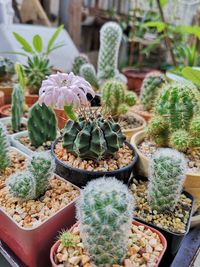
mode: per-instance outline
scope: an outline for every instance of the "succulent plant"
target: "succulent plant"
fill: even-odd
[[[23,115],[24,99],[24,95],[23,88],[19,85],[21,84],[15,84],[13,89],[12,96],[11,116],[11,120],[12,126],[13,131],[17,132],[20,130],[21,120],[21,119]]]
[[[183,154],[175,150],[167,148],[163,148],[157,150],[152,157],[150,161],[149,174],[148,196],[148,200],[151,206],[151,208],[161,212],[166,212],[173,211],[177,203],[181,193],[186,175],[185,176],[186,170],[186,162],[185,158]]]
[[[38,147],[40,146],[44,143],[48,141],[52,141],[56,138],[57,130],[57,123],[55,115],[51,108],[46,106],[44,103],[41,107],[37,101],[31,108],[29,111],[29,116],[27,125],[29,137],[32,145],[36,146],[34,147]]]
[[[141,88],[140,99],[145,109],[145,110],[150,111],[153,109],[155,102],[155,101],[161,92],[163,87],[167,83],[166,80],[165,76],[161,73],[157,71],[153,72],[152,72],[147,75],[146,76],[144,80]]]
[[[99,114],[89,114],[85,116],[79,116],[77,121],[68,120],[65,127],[63,131],[63,147],[67,149],[70,152],[76,155],[82,159],[87,159],[98,160],[109,157],[115,154],[123,145],[125,138],[121,130],[120,126],[116,123],[110,118],[105,119]]]
[[[115,264],[121,265],[126,255],[128,247],[128,237],[131,227],[134,204],[132,196],[129,192],[127,186],[114,178],[101,178],[91,181],[82,191],[76,205],[77,209],[77,218],[80,222],[80,232],[83,244],[95,266],[112,266]]]
[[[75,57],[72,68],[72,73],[73,71],[74,75],[80,75],[80,70],[81,66],[87,63],[89,63],[89,61],[88,57],[84,54],[82,54],[78,55],[77,57]]]
[[[173,83],[165,87],[155,105],[155,114],[154,118],[150,122],[147,131],[150,137],[159,145],[162,138],[164,144],[166,145],[184,152],[189,148],[194,146],[194,142],[193,139],[200,138],[198,127],[196,127],[198,123],[198,119],[196,119],[200,109],[200,94],[196,88],[181,84],[177,83]],[[196,130],[194,132],[193,126],[193,122],[195,126]]]
[[[6,58],[4,58],[0,57],[0,80],[4,80],[12,78],[11,77],[14,73],[14,64],[10,59]]]
[[[27,65],[24,65],[24,71],[26,76],[27,84],[29,91],[30,94],[38,94],[40,88],[42,84],[42,82],[46,77],[46,76],[50,75],[50,72],[49,59],[45,57],[40,57],[36,55],[32,56],[34,57],[28,57]]]
[[[94,87],[92,88],[98,89],[99,85],[98,86],[98,81],[96,71],[93,65],[89,63],[85,63],[87,64],[83,64],[80,69],[80,75],[88,82]]]
[[[4,170],[5,168],[9,166],[10,162],[10,158],[8,153],[9,143],[8,138],[5,127],[0,121],[0,171]]]
[[[80,243],[80,240],[78,236],[72,233],[65,231],[60,235],[59,240],[60,240],[63,247],[69,247],[74,246],[78,243]]]
[[[126,88],[125,84],[119,81],[115,80],[109,80],[104,83],[104,84],[102,88],[102,99],[101,99],[104,112],[110,114],[114,117],[118,117],[119,115],[127,112],[130,106],[133,106],[136,102],[137,98],[134,92],[126,92]]]

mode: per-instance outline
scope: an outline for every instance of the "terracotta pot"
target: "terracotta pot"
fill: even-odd
[[[68,118],[65,113],[64,110],[60,109],[54,108],[54,111],[56,115],[58,125],[59,129],[63,129],[65,126],[66,122]]]
[[[156,267],[158,267],[161,260],[165,252],[167,247],[167,243],[165,237],[157,230],[140,222],[136,221],[133,221],[132,224],[138,226],[144,226],[146,228],[150,229],[150,230],[158,235],[160,239],[163,246],[163,249],[157,262],[155,266]],[[60,243],[59,239],[52,247],[50,251],[50,259],[52,267],[57,267],[59,266],[55,263],[54,258],[57,250],[60,244]],[[68,231],[72,231],[74,227],[75,227],[79,224],[77,223]],[[125,264],[125,267],[127,267],[129,266]],[[134,267],[132,264],[131,267]]]
[[[138,148],[138,144],[140,144],[144,139],[146,135],[145,131],[143,131],[136,133],[131,139],[131,143],[137,152],[138,156],[137,166],[139,174],[143,176],[148,177],[148,174],[149,160],[146,156],[142,154]],[[189,172],[187,173],[186,174],[186,179],[184,185],[184,189],[192,195],[195,199],[195,209],[200,206],[200,173],[195,173]],[[200,225],[200,216],[198,216],[198,222]],[[194,217],[195,223],[197,223],[197,218]]]
[[[0,117],[6,117],[11,116],[11,111],[10,113],[11,108],[11,104],[6,104],[8,105],[2,105],[4,106],[0,107]]]
[[[70,227],[74,224],[75,220],[75,209],[74,200],[66,206],[57,212],[47,220],[43,222],[39,225],[27,229],[20,226],[13,220],[13,218],[2,209],[0,207],[0,239],[8,245],[8,246],[18,257],[26,266],[33,267],[39,267],[50,266],[49,256],[49,252],[51,247],[55,241],[58,234],[62,229],[66,227]],[[65,180],[59,177],[57,177],[63,181]]]
[[[128,89],[131,90],[135,91],[139,96],[140,92],[140,91],[142,83],[146,75],[147,74],[152,71],[154,71],[154,69],[139,67],[127,67],[122,69],[122,73],[127,77],[128,81]]]
[[[151,112],[141,110],[141,105],[136,105],[134,106],[130,109],[130,110],[137,114],[145,119],[146,123],[147,122],[152,118],[152,113],[149,113]]]
[[[2,91],[0,91],[0,107],[2,107],[5,103],[4,92]]]
[[[9,85],[4,85],[0,83],[0,92],[1,90],[4,94],[5,105],[6,104],[10,104],[11,102],[11,98],[13,87],[12,83],[8,84]]]
[[[29,107],[30,107],[38,101],[39,96],[34,94],[32,95],[28,93],[26,94],[25,95],[25,102],[28,106]]]

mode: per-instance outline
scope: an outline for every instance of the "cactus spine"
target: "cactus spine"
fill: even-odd
[[[93,65],[89,63],[85,63],[87,64],[83,64],[80,69],[80,75],[87,81],[97,90],[99,86],[98,87],[98,83],[96,71]]]
[[[53,141],[56,137],[56,133],[57,123],[55,115],[51,108],[46,106],[47,105],[43,104],[40,107],[39,103],[35,103],[31,108],[29,111],[29,117],[27,126],[30,140],[31,140],[31,144],[37,147],[41,146],[44,142],[51,141]]]
[[[87,63],[89,63],[89,61],[86,55],[82,54],[78,55],[77,57],[75,57],[72,68],[72,73],[73,71],[74,75],[80,75],[80,70],[81,66]]]
[[[8,138],[5,127],[0,121],[0,171],[4,170],[5,168],[9,166],[10,162],[10,158],[8,153],[9,143]]]
[[[76,205],[77,209],[77,217],[80,222],[80,231],[83,244],[95,266],[112,266],[113,264],[117,264],[121,265],[126,255],[128,246],[128,237],[131,227],[134,203],[132,197],[127,188],[124,184],[114,178],[101,178],[96,180],[91,181],[81,192],[80,198],[78,200]]]
[[[11,119],[13,132],[14,131],[16,131],[16,132],[20,130],[21,123],[21,119],[23,115],[24,99],[23,89],[19,84],[15,84],[14,87],[12,94],[12,105],[11,109],[12,117]]]
[[[186,170],[186,161],[183,155],[179,152],[175,150],[167,148],[163,148],[156,151],[152,158],[150,162],[149,175],[148,198],[148,200],[152,208],[158,211],[164,212],[173,211],[177,203],[181,193],[183,185],[186,175],[185,176]]]

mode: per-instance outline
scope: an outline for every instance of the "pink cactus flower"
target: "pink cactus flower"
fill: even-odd
[[[42,82],[42,85],[39,91],[39,102],[40,104],[44,103],[47,106],[55,107],[60,109],[64,109],[64,106],[71,106],[76,109],[81,107],[90,105],[86,97],[89,92],[94,98],[95,94],[90,84],[83,78],[79,76],[75,76],[71,71],[69,74],[65,73],[59,73],[50,75],[47,79]]]

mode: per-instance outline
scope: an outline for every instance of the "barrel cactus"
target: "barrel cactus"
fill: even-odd
[[[76,204],[77,210],[77,218],[80,222],[80,232],[83,244],[95,266],[113,266],[122,265],[128,249],[128,238],[131,227],[134,204],[132,196],[129,192],[127,186],[114,178],[102,178],[92,181],[81,191],[81,195]]]
[[[158,145],[163,145],[156,141],[162,139],[162,143],[166,146],[168,146],[184,152],[189,148],[195,146],[194,143],[198,143],[198,139],[200,139],[200,132],[198,126],[200,122],[200,118],[197,116],[199,112],[200,108],[200,94],[196,88],[181,84],[177,83],[173,83],[164,88],[155,106],[155,116],[149,124],[147,131],[149,135]],[[159,124],[155,122],[162,119],[162,123]],[[194,139],[197,140],[197,142],[194,142]],[[194,129],[194,124],[195,126],[195,132]]]
[[[166,212],[173,211],[177,203],[181,193],[186,175],[185,176],[187,166],[186,161],[183,154],[175,150],[168,148],[163,148],[157,150],[152,157],[150,162],[149,173],[148,198],[151,208],[161,212]]]
[[[6,80],[11,78],[11,77],[14,73],[14,64],[10,59],[6,58],[0,57],[0,80]]]
[[[164,75],[161,73],[157,71],[153,72],[152,72],[147,75],[144,80],[141,89],[140,98],[141,102],[143,105],[145,110],[150,111],[153,109],[155,102],[156,98],[158,97],[161,92],[163,87],[166,83],[166,79]]]
[[[13,131],[18,132],[20,129],[21,123],[21,119],[23,115],[24,101],[24,95],[23,88],[19,85],[21,84],[15,84],[13,89],[12,96],[11,116],[12,127]]]
[[[49,141],[53,141],[56,137],[57,131],[57,123],[55,115],[51,108],[46,106],[45,104],[40,105],[39,103],[35,103],[31,108],[29,111],[29,116],[27,126],[30,140],[32,145],[36,146],[34,147],[38,147],[40,146],[45,142]]]
[[[70,152],[76,155],[82,159],[86,159],[99,160],[103,158],[107,158],[115,154],[123,145],[125,138],[123,134],[119,125],[112,120],[112,118],[105,119],[100,115],[94,114],[88,114],[85,116],[79,116],[76,121],[68,120],[64,129],[63,134],[63,147],[67,149]]]
[[[82,54],[78,55],[77,57],[75,57],[72,68],[72,73],[73,71],[74,75],[80,75],[80,70],[81,66],[87,63],[89,63],[89,61],[88,57],[84,54]]]
[[[88,82],[94,87],[92,88],[98,89],[99,85],[98,86],[98,81],[96,71],[93,65],[89,63],[85,63],[87,64],[83,64],[80,69],[80,75]]]
[[[4,170],[4,169],[10,165],[10,159],[8,150],[9,146],[8,136],[7,135],[6,130],[4,125],[0,122],[0,171]]]

